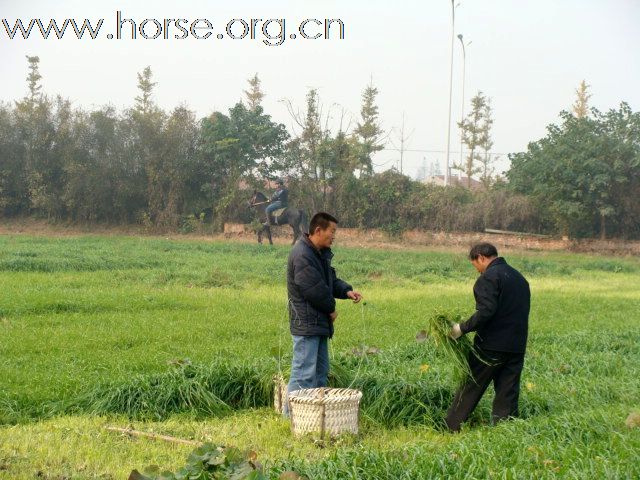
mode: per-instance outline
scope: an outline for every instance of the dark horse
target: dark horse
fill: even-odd
[[[277,219],[277,225],[290,225],[293,231],[293,241],[293,245],[303,233],[308,233],[308,222],[306,213],[300,209],[295,209],[288,207]],[[258,242],[262,243],[263,234],[266,234],[270,244],[273,245],[271,231],[265,210],[269,203],[267,197],[261,192],[254,190],[254,193],[249,203],[249,206],[255,208],[260,222],[264,222],[261,228],[257,232],[258,238]]]

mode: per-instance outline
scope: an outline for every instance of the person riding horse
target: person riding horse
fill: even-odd
[[[261,223],[261,227],[256,230],[259,243],[262,243],[262,236],[266,235],[270,244],[273,244],[271,232],[271,226],[270,222],[264,222],[267,217],[267,205],[272,206],[276,203],[275,209],[280,206],[285,207],[283,212],[278,216],[277,225],[287,225],[291,226],[293,233],[293,245],[303,233],[308,233],[308,221],[307,216],[304,210],[287,206],[287,191],[284,187],[284,182],[278,181],[279,189],[272,197],[271,201],[260,191],[254,190],[253,195],[248,203],[249,207],[254,208],[258,219]]]
[[[266,208],[267,219],[267,223],[271,225],[275,225],[276,223],[272,216],[273,212],[278,209],[285,208],[288,206],[288,189],[285,188],[283,179],[277,179],[276,182],[278,189],[274,193],[271,198],[271,202]]]

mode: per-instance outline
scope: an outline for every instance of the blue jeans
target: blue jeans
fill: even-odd
[[[267,219],[271,215],[274,210],[281,208],[285,207],[284,206],[281,201],[275,201],[266,207],[266,209]]]
[[[292,335],[293,339],[293,356],[290,380],[287,389],[287,393],[298,389],[324,387],[328,385],[329,362],[328,347],[328,336],[304,336]],[[285,401],[284,414],[288,416],[288,402]]]

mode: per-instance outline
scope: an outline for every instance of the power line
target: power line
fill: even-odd
[[[392,162],[396,162],[396,160],[395,159],[392,159],[388,160],[379,164],[372,162],[372,166],[378,167],[385,166],[390,163]]]
[[[403,151],[406,152],[429,153],[446,153],[446,150],[440,150],[418,149],[408,149],[404,148]],[[509,155],[509,153],[497,152],[489,152],[489,155],[496,155],[494,156],[503,155]],[[383,148],[382,151],[394,151],[399,152],[402,151],[398,148]],[[469,153],[470,151],[465,152]]]
[[[405,114],[403,111],[402,118],[402,125],[399,136],[400,144],[400,148],[390,149],[388,150],[394,150],[400,152],[400,159],[399,170],[402,175],[403,172],[403,166],[404,152],[409,150],[405,148],[405,144],[413,134],[414,130],[411,131],[408,136],[405,136]],[[389,139],[390,143],[395,146],[392,139]]]

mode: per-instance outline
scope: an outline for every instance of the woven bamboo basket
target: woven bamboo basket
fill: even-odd
[[[299,389],[289,393],[289,406],[291,421],[291,427],[295,436],[310,432],[319,432],[322,439],[327,434],[334,436],[343,433],[358,433],[359,403],[363,393],[355,389],[334,388]]]
[[[274,408],[277,413],[283,413],[284,407],[287,397],[287,388],[288,386],[284,379],[282,375],[275,375],[274,378]]]

